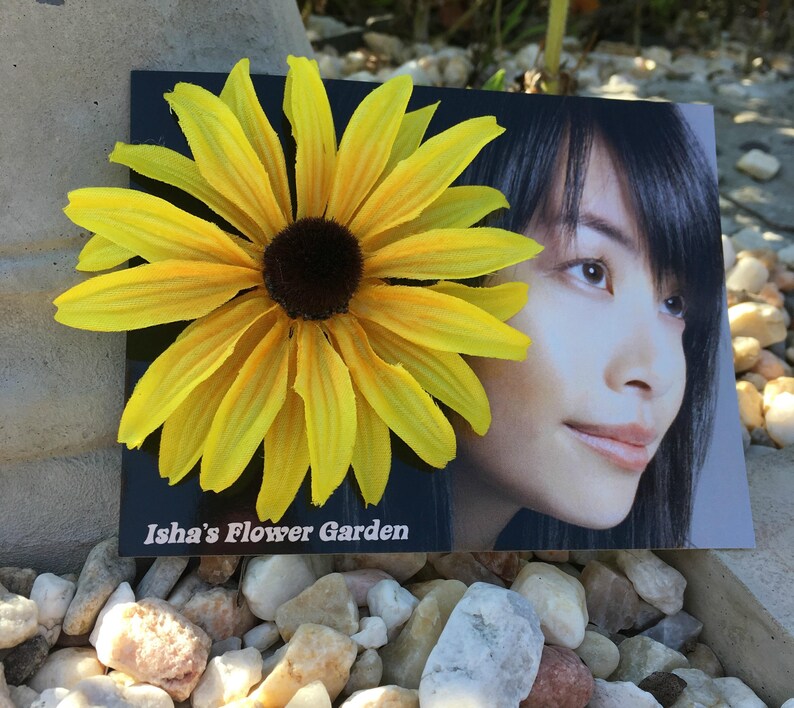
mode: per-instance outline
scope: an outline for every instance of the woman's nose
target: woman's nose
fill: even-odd
[[[648,307],[635,302],[629,304],[624,322],[624,336],[617,338],[606,372],[608,386],[616,391],[635,391],[644,397],[654,398],[663,396],[680,383],[685,375],[685,365],[681,338],[682,328],[673,318],[660,312],[656,306]]]

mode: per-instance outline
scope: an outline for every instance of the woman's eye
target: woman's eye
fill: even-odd
[[[588,260],[572,264],[569,268],[570,272],[578,279],[592,286],[607,290],[609,290],[610,286],[607,267],[601,262],[594,260]]]
[[[685,302],[682,296],[678,295],[674,295],[667,298],[663,301],[663,306],[667,313],[678,318],[683,318],[686,309]]]

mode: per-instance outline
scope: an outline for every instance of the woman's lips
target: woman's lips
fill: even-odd
[[[651,458],[651,454],[648,448],[656,438],[654,431],[643,426],[634,424],[616,426],[591,424],[575,422],[565,422],[568,428],[578,440],[620,468],[633,472],[642,472],[647,466]]]

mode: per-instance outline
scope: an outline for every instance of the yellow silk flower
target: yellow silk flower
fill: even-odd
[[[139,448],[149,434],[163,424],[159,455],[160,474],[176,484],[201,460],[200,483],[204,490],[220,491],[235,483],[264,439],[264,476],[256,507],[259,519],[279,520],[294,499],[310,466],[312,503],[322,505],[342,481],[351,465],[365,503],[377,503],[383,494],[391,466],[390,428],[430,465],[441,469],[456,455],[455,433],[434,398],[463,416],[479,435],[490,425],[490,408],[482,385],[460,354],[522,360],[530,339],[503,322],[525,305],[526,284],[508,283],[492,287],[469,287],[452,281],[480,276],[534,256],[541,248],[528,237],[495,228],[469,228],[490,212],[508,205],[502,193],[487,186],[449,186],[485,145],[504,131],[491,116],[472,118],[421,142],[436,105],[405,113],[413,85],[407,76],[392,79],[369,93],[353,113],[338,147],[328,98],[315,62],[290,56],[283,104],[296,144],[294,206],[282,147],[255,95],[247,60],[240,61],[231,72],[219,97],[196,85],[181,82],[165,96],[188,141],[194,160],[161,146],[117,144],[109,159],[198,198],[242,235],[232,234],[155,196],[124,188],[88,188],[71,191],[65,213],[74,223],[94,233],[79,256],[78,271],[110,270],[137,255],[147,263],[87,279],[56,298],[57,320],[73,327],[101,331],[120,331],[195,319],[145,371],[121,415],[118,441]]]

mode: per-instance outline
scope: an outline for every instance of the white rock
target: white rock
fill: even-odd
[[[701,671],[693,669],[673,669],[673,673],[686,681],[687,685],[680,695],[675,705],[685,708],[698,708],[702,705],[711,708],[731,708],[722,699],[718,690],[711,677]]]
[[[794,698],[791,698],[787,700],[781,705],[781,708],[794,708]]]
[[[39,696],[37,692],[25,685],[20,686],[12,686],[8,687],[11,701],[14,707],[15,708],[31,708],[34,702],[38,700]],[[0,705],[2,705],[2,701],[0,701]]]
[[[464,88],[468,83],[469,77],[473,69],[472,63],[465,56],[459,55],[450,58],[445,65],[443,71],[443,85],[458,88]]]
[[[174,704],[166,692],[153,686],[137,684],[128,687],[118,683],[108,676],[97,676],[80,681],[68,695],[58,704],[58,708],[95,708],[100,706],[104,708],[173,708]]]
[[[87,678],[104,674],[105,667],[99,662],[94,648],[79,647],[75,648],[70,647],[57,650],[50,654],[43,665],[28,682],[29,686],[40,693],[50,688],[62,687],[70,690],[80,681]]]
[[[191,696],[192,708],[217,708],[235,700],[246,697],[252,686],[261,680],[262,672],[262,656],[256,648],[251,647],[237,651],[231,651],[211,660]]]
[[[683,575],[648,550],[616,551],[616,560],[619,567],[631,581],[639,595],[650,604],[669,615],[675,614],[683,608],[683,596],[686,585],[686,580]]]
[[[528,601],[518,593],[485,583],[472,584],[455,607],[426,663],[419,687],[419,697],[422,708],[514,708],[528,695],[536,677],[542,653],[543,639],[539,618]]]
[[[264,651],[271,647],[281,637],[275,622],[264,622],[245,633],[242,638],[242,644],[244,648],[253,647],[260,651]]]
[[[37,634],[38,628],[38,609],[35,602],[23,596],[8,592],[3,587],[0,591],[0,649],[11,648],[18,645]]]
[[[390,638],[395,637],[399,629],[410,617],[413,610],[418,604],[418,600],[407,590],[403,588],[394,580],[387,579],[379,582],[370,589],[367,594],[367,603],[371,616],[378,616],[382,618]]]
[[[723,234],[722,237],[722,243],[724,266],[726,273],[736,262],[736,252],[732,240],[727,236]]]
[[[384,621],[381,617],[376,615],[362,618],[359,623],[359,631],[351,636],[351,639],[356,642],[360,651],[368,649],[376,649],[385,645],[388,641],[387,627]]]
[[[610,682],[596,677],[594,690],[589,703],[587,704],[588,708],[642,708],[661,708],[661,704],[649,693],[641,689],[632,682]]]
[[[306,557],[298,555],[272,555],[256,557],[249,562],[242,584],[242,592],[246,599],[253,614],[266,621],[274,621],[277,609],[282,604],[295,597],[315,582],[316,578],[310,562]]]
[[[56,708],[65,697],[70,693],[70,689],[60,687],[47,689],[41,693],[37,700],[32,703],[30,708]]]
[[[414,85],[432,86],[433,82],[432,78],[426,69],[420,64],[420,60],[414,59],[404,63],[392,71],[387,76],[387,80],[398,76],[407,75],[412,77]]]
[[[759,259],[750,256],[746,256],[738,261],[728,275],[726,281],[726,285],[729,290],[740,291],[746,291],[752,293],[757,293],[769,279],[769,271],[766,267]]]
[[[328,79],[337,79],[341,78],[344,65],[344,61],[339,57],[333,56],[323,53],[317,53],[318,66],[322,77]]]
[[[103,621],[110,610],[117,605],[125,603],[135,602],[135,595],[129,583],[123,581],[110,596],[101,610],[89,638],[89,643],[95,647],[97,642]]]
[[[34,601],[38,608],[38,631],[47,641],[52,648],[60,635],[62,622],[76,589],[76,583],[64,579],[51,573],[44,573],[37,576],[31,590],[30,599]]]
[[[331,700],[324,684],[319,680],[311,683],[299,689],[294,695],[284,708],[331,708]]]
[[[586,631],[582,643],[574,651],[588,667],[595,678],[606,679],[614,672],[618,665],[620,658],[618,646],[608,638],[595,631]]]
[[[743,155],[736,164],[736,168],[745,173],[758,180],[765,181],[772,179],[778,172],[780,168],[780,162],[776,157],[758,149],[752,149]]]
[[[547,643],[572,649],[578,647],[584,638],[585,630],[588,620],[585,591],[580,581],[552,565],[542,562],[530,562],[521,570],[510,588],[519,593],[529,601],[540,619],[541,627]]]
[[[766,704],[744,683],[739,678],[733,677],[722,677],[712,679],[714,685],[721,696],[732,708],[767,708]]]
[[[343,695],[351,695],[359,691],[379,687],[383,678],[383,661],[381,657],[375,649],[368,649],[361,653],[358,657],[351,668],[349,678],[347,683],[343,690]]]
[[[794,394],[783,392],[775,396],[771,401],[765,415],[766,427],[770,437],[779,445],[783,447],[794,444]]]

